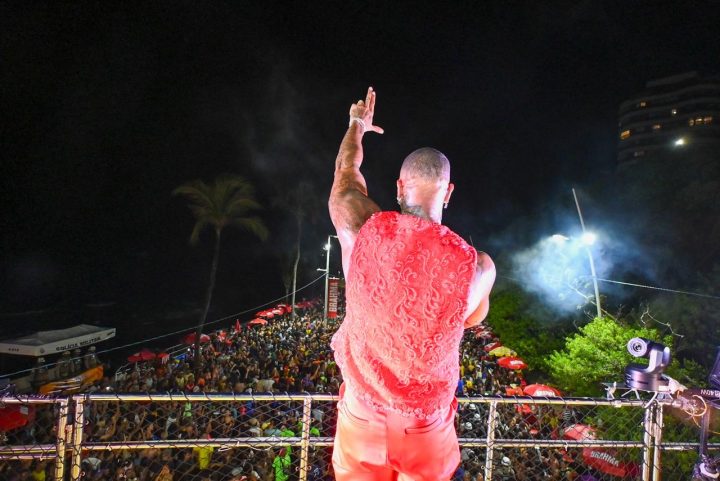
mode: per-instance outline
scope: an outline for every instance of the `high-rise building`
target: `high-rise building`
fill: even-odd
[[[645,159],[662,150],[681,148],[690,144],[698,146],[705,144],[716,144],[720,148],[720,76],[701,76],[696,72],[686,73],[647,82],[645,90],[633,99],[627,100],[620,105],[618,131],[618,163],[620,167]]]

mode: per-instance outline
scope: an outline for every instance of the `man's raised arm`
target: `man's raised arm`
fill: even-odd
[[[351,253],[358,232],[366,220],[375,212],[379,211],[377,204],[368,197],[366,182],[360,171],[363,158],[362,138],[365,132],[371,131],[382,134],[384,129],[372,124],[376,95],[370,86],[365,101],[361,100],[351,106],[349,127],[342,141],[336,161],[334,179],[329,201],[329,207],[330,215],[342,248],[343,267],[346,277]]]

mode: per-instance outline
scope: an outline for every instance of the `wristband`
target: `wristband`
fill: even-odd
[[[353,116],[354,117],[350,117],[348,128],[352,126],[353,122],[356,122],[361,126],[363,134],[365,132],[366,128],[364,121],[359,117]]]

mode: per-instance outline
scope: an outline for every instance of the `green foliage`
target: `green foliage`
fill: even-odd
[[[491,307],[486,322],[505,345],[516,351],[521,358],[525,360],[533,374],[541,378],[545,377],[545,362],[550,353],[562,347],[565,329],[559,322],[552,320],[542,320],[543,315],[538,315],[538,308],[534,304],[534,300],[516,286],[505,284],[499,286],[493,293],[491,299]]]
[[[690,358],[709,368],[714,360],[716,353],[716,348],[720,343],[720,323],[716,321],[720,318],[720,301],[713,298],[704,298],[681,295],[665,295],[659,296],[650,303],[650,309],[654,312],[662,313],[662,322],[669,322],[674,330],[683,336],[675,341],[673,355],[677,358]],[[720,264],[716,264],[712,270],[705,274],[697,274],[693,283],[686,289],[691,291],[709,295],[720,295],[717,286],[720,286]]]
[[[670,346],[672,340],[668,337],[661,339],[657,330],[645,327],[632,327],[610,318],[604,317],[595,319],[579,329],[579,333],[567,338],[563,350],[553,352],[547,362],[548,367],[553,380],[566,394],[576,396],[598,396],[603,395],[602,382],[622,381],[626,365],[634,359],[626,351],[627,341],[634,337],[642,337],[658,341]]]
[[[706,386],[709,372],[709,369],[691,359],[677,360],[675,358],[667,369],[665,373],[682,384],[688,386]]]

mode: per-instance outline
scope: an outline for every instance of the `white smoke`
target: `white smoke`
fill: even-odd
[[[526,290],[536,294],[551,307],[562,313],[568,313],[582,309],[595,302],[592,281],[589,253],[593,256],[597,278],[605,278],[611,271],[613,267],[606,250],[607,238],[604,232],[596,232],[596,241],[591,245],[584,244],[581,232],[574,233],[570,236],[559,235],[547,236],[532,246],[517,253],[512,258],[513,276]]]

